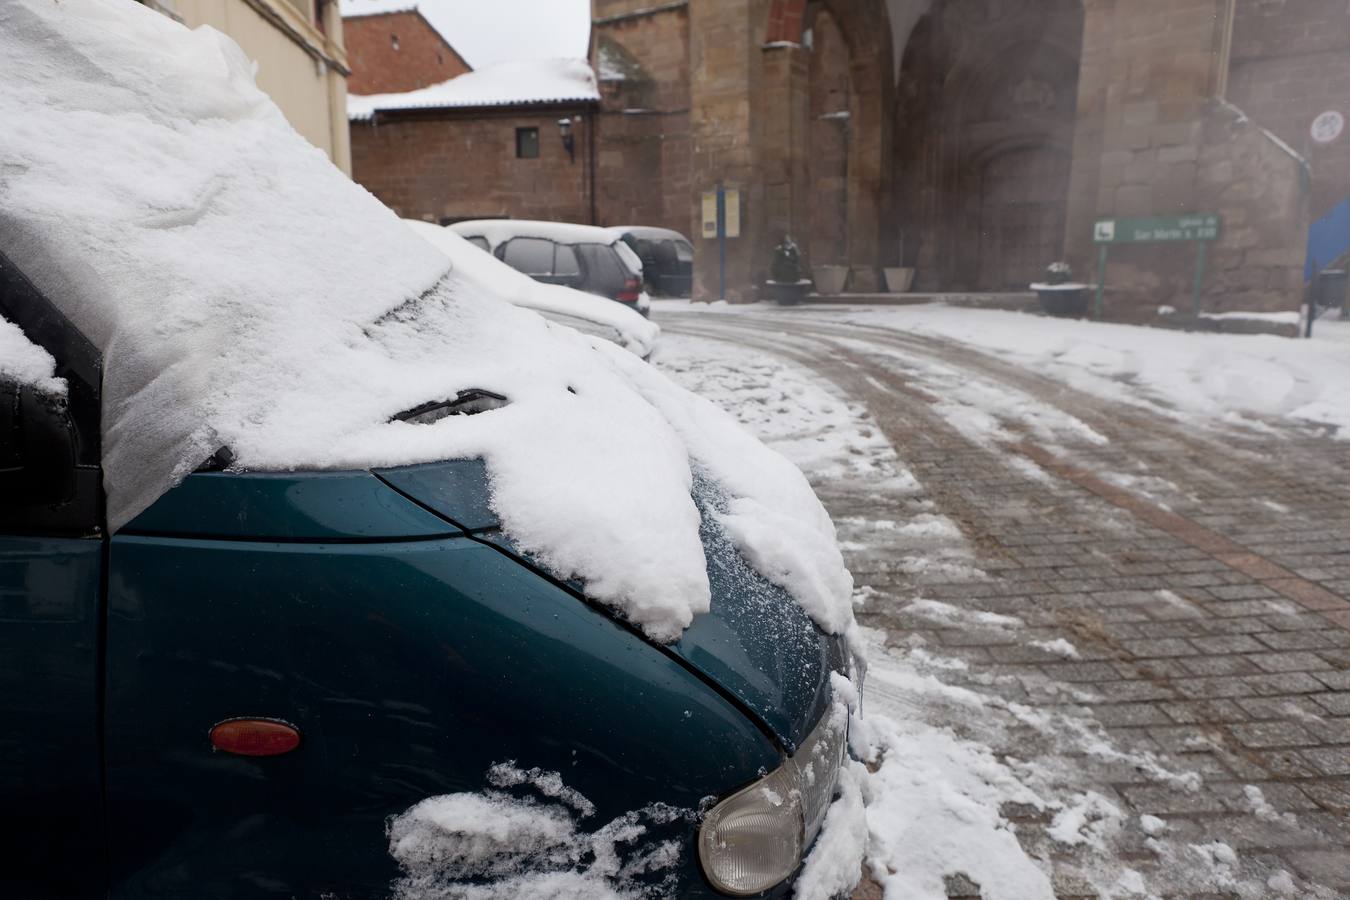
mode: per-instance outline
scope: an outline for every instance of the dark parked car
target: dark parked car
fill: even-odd
[[[646,286],[651,293],[658,296],[689,297],[692,292],[693,264],[693,246],[685,236],[673,230],[642,226],[617,226],[608,230],[618,236],[637,253],[642,262]]]
[[[539,281],[562,285],[617,300],[647,316],[650,299],[644,290],[641,260],[618,236],[598,227],[565,223],[522,220],[472,220],[449,225],[450,229],[519,271]]]
[[[717,520],[717,488],[695,483],[713,602],[672,645],[653,643],[573,585],[547,576],[504,535],[490,505],[485,465],[475,458],[361,471],[241,473],[212,464],[191,475],[111,535],[103,509],[101,354],[19,270],[0,254],[0,315],[53,357],[67,394],[48,395],[40,383],[0,378],[0,801],[11,826],[0,859],[0,896],[20,898],[366,898],[387,896],[400,872],[389,851],[388,821],[428,797],[483,790],[485,772],[504,759],[558,773],[593,806],[594,828],[640,809],[654,809],[646,835],[680,848],[659,891],[680,896],[784,896],[824,817],[841,763],[843,735],[831,709],[830,672],[847,666],[842,641],[821,632],[796,602],[749,567]],[[468,396],[407,412],[413,422],[491,402],[491,397]]]

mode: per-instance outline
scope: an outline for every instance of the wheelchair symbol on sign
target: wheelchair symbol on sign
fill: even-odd
[[[1115,240],[1115,221],[1100,221],[1095,224],[1095,233],[1094,237],[1097,242],[1110,242]]]

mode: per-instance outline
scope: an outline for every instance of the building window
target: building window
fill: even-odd
[[[516,128],[516,157],[523,159],[534,159],[539,157],[539,135],[537,127]]]

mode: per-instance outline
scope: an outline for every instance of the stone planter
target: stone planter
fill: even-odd
[[[912,287],[916,270],[912,267],[885,267],[884,272],[887,292],[892,293],[908,293]]]
[[[817,292],[822,295],[831,296],[843,293],[848,279],[849,271],[848,266],[832,265],[819,265],[811,268]]]
[[[801,280],[794,283],[790,282],[786,283],[775,282],[770,280],[765,282],[765,290],[768,297],[779,305],[788,306],[797,305],[805,299],[811,288],[811,280]]]
[[[1090,286],[1078,283],[1051,284],[1034,283],[1029,286],[1037,295],[1041,307],[1048,315],[1058,317],[1083,318],[1087,315]]]

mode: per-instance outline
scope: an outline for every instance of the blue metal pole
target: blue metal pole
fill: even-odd
[[[719,261],[719,299],[726,300],[726,196],[723,184],[719,181],[716,187],[716,209]]]
[[[1098,279],[1094,307],[1094,320],[1101,321],[1103,314],[1104,292],[1108,254],[1108,247],[1107,243],[1102,243],[1099,250],[1098,271],[1097,275]]]

